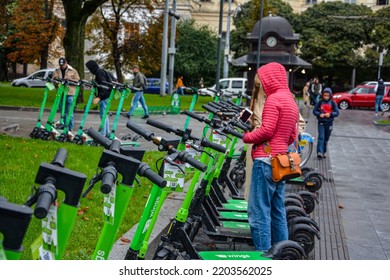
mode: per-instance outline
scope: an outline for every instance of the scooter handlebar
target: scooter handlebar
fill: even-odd
[[[138,125],[130,121],[128,121],[126,125],[126,127],[127,127],[143,137],[144,138],[149,141],[153,139],[152,138],[154,135],[155,134],[151,132],[144,129]]]
[[[202,107],[208,111],[214,114],[218,114],[219,110],[209,105],[205,104],[203,104]]]
[[[101,192],[105,194],[106,194],[110,193],[113,185],[117,178],[117,173],[118,173],[116,169],[113,165],[110,164],[105,167],[104,168],[102,172],[102,177]]]
[[[163,188],[167,185],[167,181],[159,175],[152,170],[151,169],[148,164],[144,163],[141,163],[139,167],[137,172],[140,176],[148,178],[149,180],[161,188]]]
[[[203,122],[208,123],[208,119],[206,119],[206,118],[195,113],[187,110],[186,110],[184,111],[183,112],[183,113],[190,117],[195,119],[201,122]]]
[[[180,160],[189,164],[195,168],[203,172],[206,171],[207,167],[208,166],[204,164],[200,161],[192,157],[191,155],[184,151],[183,151],[179,153],[178,157]]]
[[[242,139],[244,136],[243,134],[231,128],[226,126],[226,127],[223,128],[223,132],[229,134],[230,134],[238,138]]]
[[[201,141],[201,146],[205,147],[209,147],[210,148],[221,153],[225,153],[226,152],[226,148],[218,144],[212,142],[205,138],[204,137]]]
[[[173,127],[160,122],[152,119],[148,119],[146,122],[147,124],[152,126],[163,130],[169,133],[177,133],[177,129],[176,129]]]
[[[112,142],[111,140],[105,137],[93,128],[89,128],[87,132],[88,135],[97,142],[104,147],[108,149],[110,146]]]
[[[57,193],[56,188],[51,180],[48,180],[47,182],[39,187],[37,191],[37,199],[36,206],[34,210],[34,214],[36,218],[41,219],[45,218],[47,216],[50,207],[57,197]]]
[[[57,165],[58,166],[63,167],[65,166],[65,162],[67,158],[67,150],[63,148],[59,148],[61,149],[58,149],[51,164]]]

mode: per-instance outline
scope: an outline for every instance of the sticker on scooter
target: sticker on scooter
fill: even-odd
[[[48,91],[51,91],[55,89],[55,87],[52,83],[48,82],[44,85],[50,90]]]
[[[104,217],[104,221],[109,224],[114,224],[114,220],[115,204],[116,184],[115,182],[114,185],[113,185],[110,193],[104,195],[104,201],[103,205],[104,205],[103,209]]]
[[[220,145],[224,147],[226,147],[226,135],[222,135],[218,133],[218,132],[214,130],[212,136],[212,142]]]
[[[182,170],[184,170],[186,164],[178,161],[175,161],[175,165],[170,164],[168,161],[164,161],[164,178],[167,182],[167,186],[163,189],[167,191],[177,192],[181,192],[183,191],[185,175]]]

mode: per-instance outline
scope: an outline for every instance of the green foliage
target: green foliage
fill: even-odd
[[[301,22],[299,31],[301,35],[301,47],[302,57],[312,63],[314,67],[324,68],[328,71],[331,71],[337,67],[342,66],[348,66],[353,67],[357,66],[360,54],[359,49],[369,42],[369,32],[372,27],[372,22],[364,18],[369,17],[373,14],[371,9],[362,5],[357,5],[338,2],[326,2],[309,8],[301,14],[300,19]]]
[[[177,30],[178,35],[177,37],[175,63],[175,76],[183,75],[186,86],[198,86],[199,79],[203,76],[205,85],[214,84],[215,80],[216,67],[217,63],[217,47],[218,41],[216,36],[210,28],[205,25],[201,26],[197,26],[193,20],[183,20],[178,23]]]

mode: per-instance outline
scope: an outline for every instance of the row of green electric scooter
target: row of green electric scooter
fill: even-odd
[[[101,182],[100,191],[105,194],[103,203],[104,225],[91,259],[108,259],[133,191],[133,183],[137,176],[145,176],[154,183],[128,250],[124,259],[145,259],[149,250],[150,238],[161,210],[168,196],[174,192],[183,191],[185,174],[190,171],[192,175],[183,202],[167,231],[162,234],[159,245],[152,255],[152,259],[243,259],[247,260],[292,259],[306,259],[314,246],[315,238],[320,238],[319,228],[316,222],[308,216],[318,202],[316,194],[303,189],[297,193],[286,193],[286,211],[289,228],[289,240],[277,243],[266,253],[252,250],[244,251],[227,250],[197,251],[196,238],[200,230],[217,243],[234,248],[236,244],[243,243],[249,246],[253,243],[246,215],[247,202],[240,196],[235,195],[228,199],[226,189],[232,190],[236,187],[228,174],[236,155],[236,145],[243,136],[242,131],[247,130],[248,126],[239,120],[238,116],[242,109],[239,97],[236,102],[219,100],[219,94],[216,94],[214,101],[202,107],[211,113],[207,117],[194,113],[193,109],[198,95],[194,94],[189,110],[183,111],[187,116],[184,128],[176,128],[152,119],[147,119],[147,124],[178,136],[179,140],[166,139],[130,121],[125,126],[157,146],[159,151],[166,152],[158,173],[154,173],[142,160],[145,150],[122,144],[120,140],[105,137],[91,127],[86,133],[95,142],[104,147],[98,166],[100,171],[90,180],[88,188],[83,192],[87,176],[64,167],[67,151],[60,148],[51,163],[41,163],[35,181],[39,186],[23,206],[14,204],[4,199],[0,199],[0,231],[3,235],[2,246],[0,254],[5,259],[17,259],[21,257],[23,240],[32,216],[42,220],[42,237],[36,247],[36,259],[62,259],[68,241],[72,231],[81,197],[86,195],[96,183]],[[205,123],[202,136],[195,135],[188,126],[192,119]],[[65,198],[60,207],[56,202],[58,190],[65,192]]]
[[[109,90],[110,92],[106,108],[101,119],[98,130],[102,131],[104,127],[105,121],[109,114],[112,101],[115,99],[120,99],[112,126],[108,136],[110,140],[116,139],[115,133],[125,100],[135,88],[127,84],[123,84],[112,81],[99,84],[94,81],[90,82],[85,80],[75,81],[65,79],[47,78],[46,85],[36,124],[29,136],[34,139],[53,140],[61,142],[71,142],[81,145],[85,144],[90,145],[97,145],[86,133],[85,124],[93,103],[93,99],[97,96],[98,88]],[[72,116],[76,108],[78,97],[83,89],[90,89],[90,93],[84,111],[79,127],[75,133],[69,130],[69,126]],[[47,98],[52,91],[55,91],[54,101],[52,105],[47,119],[45,123],[43,121],[43,116],[47,103]],[[69,86],[76,87],[75,91],[74,98],[67,115],[65,114],[66,100],[69,90]],[[136,141],[138,137],[131,138],[131,135],[127,135],[121,140],[122,144],[136,146],[140,146]],[[60,121],[55,120],[58,110],[60,111]]]

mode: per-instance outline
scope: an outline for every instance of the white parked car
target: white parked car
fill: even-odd
[[[52,74],[55,70],[55,68],[50,68],[48,69],[44,69],[37,71],[30,75],[26,77],[15,79],[11,84],[12,86],[27,87],[31,88],[32,87],[40,87],[44,88],[46,85],[46,81],[45,81],[49,76],[50,78]]]
[[[247,79],[245,78],[224,78],[219,80],[219,89],[223,91],[223,95],[227,97],[232,97],[236,96],[240,93],[243,94],[246,92],[247,84]],[[216,85],[211,86],[213,87],[207,88],[203,88],[199,90],[199,95],[208,96],[214,97],[216,89]]]

